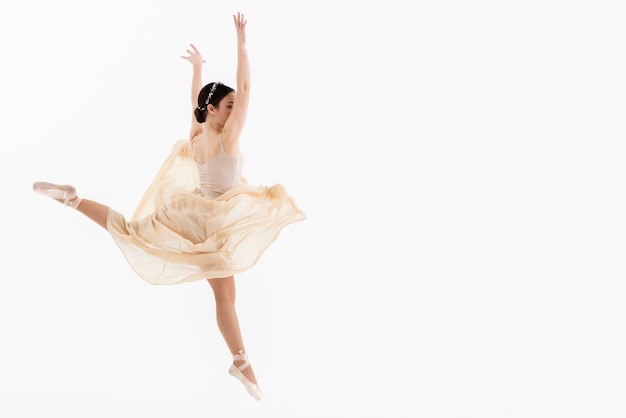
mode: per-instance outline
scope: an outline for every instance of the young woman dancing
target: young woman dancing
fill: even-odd
[[[247,114],[250,95],[250,69],[246,45],[246,19],[239,13],[233,17],[237,35],[237,57],[236,90],[219,82],[202,85],[203,58],[194,45],[181,57],[192,64],[193,72],[191,93],[193,113],[189,140],[177,141],[144,195],[130,220],[104,204],[79,197],[74,186],[35,181],[33,189],[81,212],[108,231],[136,273],[150,284],[168,285],[206,279],[214,292],[218,327],[233,357],[229,373],[240,381],[257,401],[263,397],[246,353],[235,307],[235,275],[252,267],[285,226],[306,219],[305,214],[279,183],[272,186],[250,186],[242,175],[243,158],[239,145]]]

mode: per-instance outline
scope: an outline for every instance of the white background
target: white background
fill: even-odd
[[[525,0],[359,1],[107,1],[4,2],[0,9],[0,111],[3,272],[0,284],[0,416],[5,417],[458,417],[621,417],[626,416],[625,255],[624,152],[626,92],[624,49],[626,8],[621,1]],[[30,190],[37,180],[74,184],[82,196],[98,200],[129,216],[175,141],[188,137],[191,65],[179,57],[192,41],[206,57],[205,82],[219,80],[234,86],[235,33],[231,15],[239,10],[247,15],[253,91],[248,123],[242,139],[246,177],[253,184],[282,183],[308,215],[307,221],[287,227],[255,268],[238,277],[238,308],[246,345],[266,396],[259,404],[227,372],[230,356],[216,326],[211,288],[203,281],[177,286],[150,286],[135,275],[107,233],[88,219]]]

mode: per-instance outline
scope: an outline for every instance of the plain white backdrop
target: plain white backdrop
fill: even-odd
[[[406,417],[622,417],[626,414],[625,255],[624,152],[626,93],[624,49],[626,8],[621,1],[527,0],[309,2],[267,1],[40,1],[3,3],[0,9],[0,108],[3,268],[0,290],[0,417],[40,417]],[[205,81],[219,80],[234,86],[236,59],[232,14],[241,11],[247,15],[253,90],[248,122],[241,142],[250,184],[283,183],[309,218],[284,230],[256,267],[238,277],[238,308],[246,346],[266,396],[259,404],[226,372],[231,358],[216,327],[211,289],[204,281],[169,287],[150,286],[135,275],[107,233],[79,214],[31,191],[33,180],[74,184],[82,196],[98,200],[129,216],[175,141],[187,137],[190,119],[190,65],[179,57],[193,41],[206,58]]]

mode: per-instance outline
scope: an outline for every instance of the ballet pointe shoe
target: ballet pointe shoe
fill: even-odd
[[[74,209],[76,209],[81,202],[81,198],[77,194],[76,190],[73,186],[67,185],[58,185],[46,182],[36,182],[32,184],[34,191],[54,199]]]
[[[248,392],[252,397],[258,401],[263,397],[262,391],[259,386],[245,377],[245,375],[241,372],[250,366],[247,356],[242,350],[237,354],[233,355],[233,361],[245,361],[245,363],[238,367],[233,364],[229,369],[229,374],[239,380],[244,386]]]

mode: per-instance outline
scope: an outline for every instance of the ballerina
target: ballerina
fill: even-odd
[[[202,85],[202,68],[205,61],[193,43],[182,58],[192,63],[193,72],[191,91],[193,113],[189,139],[177,141],[143,196],[130,220],[107,205],[81,197],[73,186],[36,181],[32,188],[37,192],[52,198],[82,213],[108,231],[135,272],[150,284],[169,285],[207,279],[214,293],[218,327],[234,360],[228,372],[242,383],[251,396],[258,401],[263,396],[247,356],[235,307],[235,275],[252,267],[285,226],[306,219],[306,215],[280,183],[270,186],[250,186],[242,175],[243,157],[239,145],[247,114],[250,95],[250,68],[246,45],[246,20],[242,13],[233,16],[237,37],[236,90],[218,81]]]

